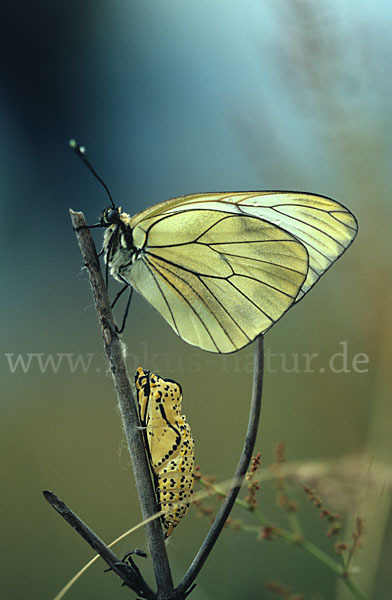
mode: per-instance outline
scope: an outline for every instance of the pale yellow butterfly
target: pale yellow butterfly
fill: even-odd
[[[357,233],[358,225],[354,215],[342,205],[327,197],[302,192],[258,191],[247,192],[205,193],[178,197],[155,205],[131,217],[112,201],[112,206],[103,210],[99,224],[106,228],[104,239],[105,259],[113,276],[138,291],[166,320],[173,329],[184,341],[211,352],[228,353],[241,349],[277,322],[293,304],[299,301],[352,243]],[[83,161],[95,172],[82,154]]]

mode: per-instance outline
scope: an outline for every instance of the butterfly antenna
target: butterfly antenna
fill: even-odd
[[[102,179],[97,173],[91,164],[88,160],[86,156],[86,149],[84,146],[80,146],[73,138],[69,142],[70,147],[74,150],[75,154],[80,158],[94,176],[100,183],[106,191],[110,199],[113,208],[117,208],[116,207],[108,187]]]

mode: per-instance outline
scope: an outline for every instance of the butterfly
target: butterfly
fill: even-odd
[[[239,350],[264,333],[286,313],[289,308],[303,298],[318,280],[349,247],[357,235],[358,225],[355,216],[341,204],[327,197],[303,192],[256,191],[250,192],[205,193],[182,196],[159,203],[133,216],[115,205],[110,195],[111,206],[102,211],[99,226],[105,227],[103,250],[107,265],[113,277],[136,290],[156,309],[183,340],[202,349],[217,353],[229,353]],[[83,155],[82,159],[109,191]]]
[[[139,367],[135,377],[140,420],[143,431],[147,453],[155,482],[155,490],[160,508],[163,512],[162,521],[166,530],[166,537],[170,536],[175,528],[188,511],[191,497],[193,493],[194,471],[194,441],[185,416],[181,415],[182,405],[182,393],[181,386],[174,381],[164,379]]]

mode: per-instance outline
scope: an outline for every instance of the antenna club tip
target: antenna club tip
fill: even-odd
[[[84,146],[80,146],[76,141],[75,139],[70,139],[69,142],[69,146],[78,154],[85,155],[86,153],[86,149]]]

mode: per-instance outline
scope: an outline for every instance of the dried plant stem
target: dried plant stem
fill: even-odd
[[[155,594],[142,578],[138,569],[135,571],[125,563],[121,561],[107,545],[56,495],[49,491],[44,491],[43,494],[45,498],[49,503],[89,544],[105,561],[114,572],[116,572],[126,585],[147,600],[155,600]]]
[[[233,486],[229,491],[218,513],[214,522],[196,556],[178,587],[175,589],[178,591],[184,591],[188,590],[205,562],[222,530],[234,504],[241,487],[242,482],[245,475],[252,457],[257,434],[261,408],[264,364],[263,337],[260,335],[255,342],[255,346],[253,380],[253,387],[247,432],[239,462],[233,480]]]
[[[88,271],[92,293],[103,336],[105,350],[114,382],[124,429],[126,437],[142,513],[143,520],[157,513],[157,507],[142,436],[139,426],[137,409],[133,397],[130,383],[125,364],[122,346],[117,334],[105,283],[102,274],[94,243],[84,217],[82,213],[70,210],[71,218],[85,265]],[[170,598],[173,591],[173,583],[161,525],[159,520],[153,520],[146,524],[147,539],[154,570],[158,592],[158,598]]]

